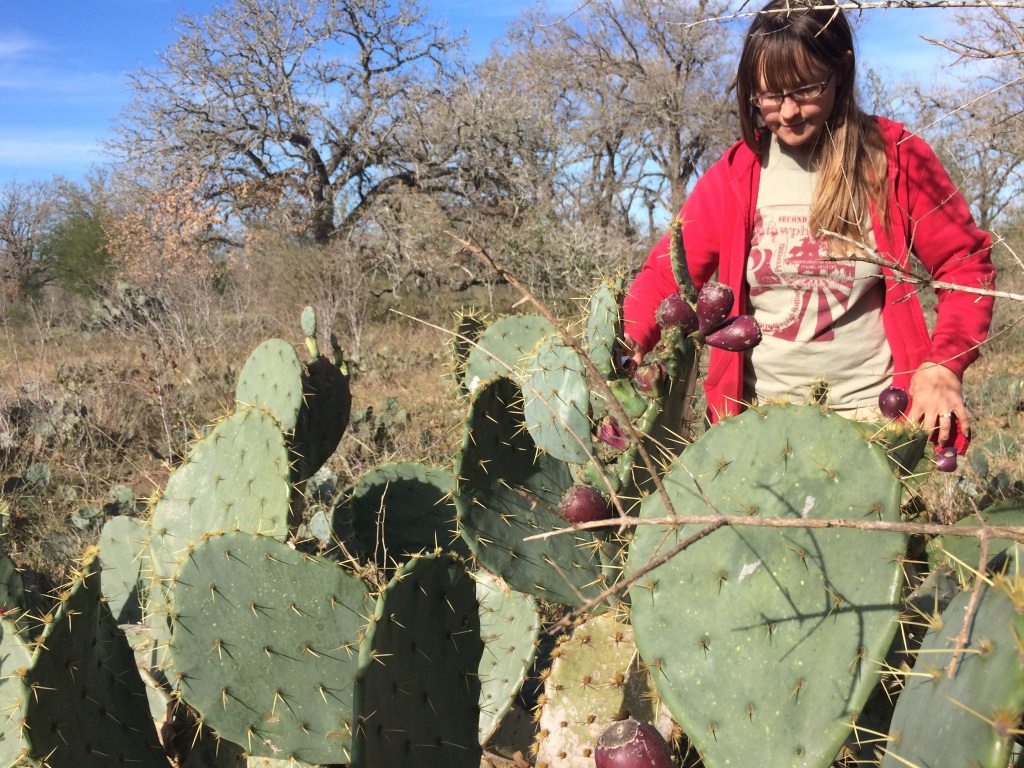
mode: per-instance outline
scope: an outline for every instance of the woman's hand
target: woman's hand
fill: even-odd
[[[627,334],[624,334],[623,343],[624,341],[624,353],[632,363],[634,368],[642,365],[645,354],[638,343]]]
[[[937,363],[924,362],[912,378],[909,390],[912,400],[910,410],[907,416],[910,421],[919,423],[923,428],[930,431],[938,429],[938,446],[945,446],[951,444],[955,436],[951,429],[952,421],[955,417],[959,423],[959,429],[965,437],[970,438],[970,422],[963,399],[961,382],[954,372]]]

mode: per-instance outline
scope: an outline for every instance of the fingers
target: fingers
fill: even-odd
[[[907,415],[908,419],[917,423],[924,429],[936,433],[938,445],[945,446],[954,443],[960,433],[970,437],[970,421],[962,394],[962,387],[958,377],[946,368],[933,364],[924,364],[912,378],[910,389],[912,403],[910,411]]]

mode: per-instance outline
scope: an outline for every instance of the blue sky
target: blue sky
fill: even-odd
[[[114,119],[128,99],[124,73],[156,63],[156,55],[174,39],[174,22],[179,13],[201,14],[215,3],[205,0],[0,0],[0,159],[0,186],[12,179],[22,182],[59,175],[79,179],[91,164],[103,162],[101,143]],[[921,39],[920,34],[941,38],[951,20],[948,10],[892,10],[865,12],[866,21],[859,30],[860,61],[894,78],[909,73],[925,79],[950,57]],[[491,40],[499,36],[509,22],[532,3],[525,0],[425,0],[432,17],[446,20],[453,31],[466,30],[477,52],[485,52]],[[576,3],[554,0],[547,7],[565,13],[575,8]]]

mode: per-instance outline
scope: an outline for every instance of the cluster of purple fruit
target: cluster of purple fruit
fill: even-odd
[[[880,412],[887,418],[896,419],[904,417],[909,404],[909,394],[902,388],[891,386],[881,392],[878,403]],[[936,470],[943,472],[954,472],[957,467],[957,452],[954,446],[937,447],[936,454]]]
[[[760,343],[762,336],[760,327],[752,315],[747,314],[729,317],[734,301],[734,294],[729,286],[715,282],[707,282],[701,290],[694,308],[679,292],[664,299],[656,313],[656,321],[662,329],[677,328],[682,336],[691,337],[698,341],[724,350],[736,352],[748,350]]]

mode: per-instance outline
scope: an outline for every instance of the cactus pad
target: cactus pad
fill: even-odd
[[[303,397],[301,378],[302,366],[292,346],[282,339],[270,339],[260,344],[250,355],[242,369],[236,389],[236,400],[244,406],[266,410],[279,422],[283,431],[290,432],[295,428]]]
[[[969,626],[968,640],[958,660],[953,678],[947,673],[972,595],[963,592],[952,601],[927,634],[896,705],[881,767],[971,765],[980,768],[1003,768],[1007,765],[1024,706],[1024,661],[1021,657],[1021,643],[1024,636],[1024,577],[1018,571],[1019,545],[1007,562],[1007,572],[995,575],[983,587]]]
[[[72,765],[84,767],[141,766],[165,767],[167,763],[150,716],[145,688],[138,674],[134,656],[124,635],[118,628],[101,592],[99,564],[94,561],[86,566],[86,572],[72,584],[51,622],[45,629],[23,683],[31,690],[25,710],[25,723],[31,744],[31,755],[53,765]]]
[[[564,491],[573,483],[567,465],[538,450],[523,424],[520,389],[508,379],[495,379],[478,392],[474,400],[456,466],[457,486],[455,498],[461,534],[484,567],[502,577],[513,588],[551,601],[580,606],[586,598],[597,596],[603,589],[598,540],[593,534],[580,531],[535,541],[523,541],[534,534],[568,526],[556,513]]]
[[[148,563],[147,544],[149,530],[145,523],[137,519],[125,516],[118,516],[109,519],[104,525],[99,537],[100,557],[102,566],[101,583],[103,594],[118,624],[138,623],[142,621],[141,599],[148,577],[143,575],[144,570],[147,575],[151,568]]]
[[[555,333],[553,326],[544,318],[534,315],[512,315],[500,319],[493,323],[480,335],[467,358],[465,368],[464,389],[471,394],[482,384],[496,377],[517,377],[523,363],[541,339]]]
[[[524,415],[527,427],[537,447],[566,463],[586,463],[592,455],[591,424],[589,417],[590,396],[582,362],[578,354],[558,336],[550,336],[541,341],[529,361],[529,366],[522,383],[524,398]]]
[[[382,568],[391,567],[408,559],[409,555],[426,550],[455,548],[459,555],[469,556],[468,549],[456,532],[455,509],[452,499],[455,482],[454,476],[446,470],[416,462],[402,462],[380,465],[362,475],[346,495],[343,514],[351,515],[356,539],[360,550]]]
[[[359,768],[437,766],[448,768],[478,768],[481,757],[478,735],[480,685],[477,675],[483,649],[474,582],[459,559],[446,556],[418,556],[402,567],[380,596],[366,639],[360,650],[360,672],[354,694],[358,726],[352,763]]]
[[[614,355],[617,343],[617,339],[621,337],[620,300],[620,287],[610,281],[603,281],[591,297],[587,319],[587,352],[592,362],[605,379],[611,378],[615,370]]]
[[[646,722],[656,721],[655,703],[649,674],[640,663],[631,627],[617,618],[611,610],[582,622],[556,647],[550,671],[545,681],[545,699],[540,714],[536,761],[552,768],[594,768],[593,748],[601,735],[613,722],[628,716]]]
[[[184,698],[201,713],[203,721],[222,736],[245,747],[250,754],[320,763],[348,762],[352,731],[352,682],[357,670],[358,647],[369,613],[364,583],[331,561],[301,553],[269,537],[237,532],[213,537],[197,546],[181,569],[174,583],[175,620],[169,655]]]
[[[483,570],[473,573],[479,610],[481,634],[484,644],[478,675],[481,687],[479,733],[480,745],[486,745],[510,710],[536,655],[538,638],[541,624],[538,601],[531,596],[511,589],[495,576]]]
[[[160,578],[169,578],[194,545],[206,534],[238,529],[283,538],[287,532],[288,502],[290,489],[288,453],[280,427],[273,417],[262,411],[243,408],[222,421],[210,435],[197,443],[184,462],[172,474],[150,520],[150,549],[154,572]]]
[[[879,675],[876,662],[884,657],[895,631],[906,537],[896,533],[843,529],[808,529],[735,526],[717,530],[637,579],[631,590],[632,619],[638,646],[664,701],[702,755],[706,768],[747,764],[754,744],[762,768],[817,767],[834,759]],[[755,515],[761,518],[843,518],[868,521],[899,519],[901,487],[880,448],[867,442],[850,421],[812,406],[776,406],[753,409],[719,423],[688,447],[663,480],[677,514]],[[695,525],[669,530],[659,525],[640,525],[632,542],[628,566],[632,575],[696,531]],[[641,504],[641,518],[664,517],[668,512],[659,494],[651,494]]]

